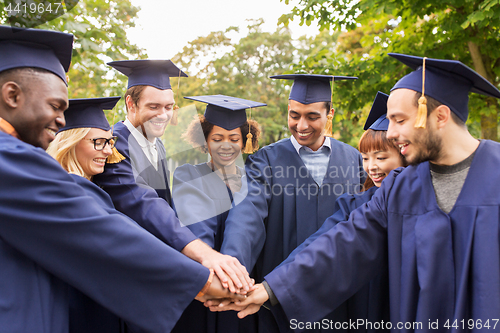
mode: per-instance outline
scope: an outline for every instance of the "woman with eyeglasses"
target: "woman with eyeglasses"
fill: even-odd
[[[65,114],[66,122],[66,126],[59,131],[47,151],[51,155],[55,158],[68,173],[83,177],[91,181],[94,175],[102,173],[107,160],[112,155],[117,156],[118,152],[114,149],[113,150],[117,137],[112,135],[111,128],[103,112],[104,109],[112,109],[116,104],[120,97],[114,97],[110,98],[74,99],[69,101],[69,107]]]
[[[69,108],[65,111],[66,125],[57,133],[53,142],[49,145],[47,152],[58,161],[61,165],[89,195],[102,205],[104,209],[115,209],[109,196],[95,184],[91,182],[94,175],[102,173],[106,163],[120,161],[120,155],[114,148],[116,137],[112,135],[112,131],[103,111],[112,109],[121,97],[106,98],[73,99],[69,101]],[[76,289],[70,288],[69,295],[70,306],[69,315],[69,333],[98,332],[117,333],[126,331],[124,322],[118,317]]]

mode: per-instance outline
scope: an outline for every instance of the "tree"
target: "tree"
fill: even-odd
[[[339,31],[343,29],[348,32],[343,34],[355,45],[354,52],[344,48],[337,52],[344,51],[347,61],[336,68],[346,67],[359,70],[360,77],[367,79],[377,87],[386,89],[395,83],[395,79],[410,71],[403,65],[387,59],[386,54],[392,52],[459,60],[471,67],[497,87],[500,82],[500,41],[499,37],[500,19],[500,1],[494,0],[472,1],[468,0],[436,1],[421,0],[413,1],[406,0],[400,1],[371,0],[363,1],[321,0],[300,0],[290,13],[282,16],[279,21],[285,24],[297,17],[301,19],[301,24],[309,24],[316,19],[320,27]],[[474,125],[476,121],[480,126],[482,138],[498,140],[498,126],[499,104],[496,99],[472,94],[470,105],[471,112],[468,123]],[[356,90],[350,93],[352,99],[359,94],[375,96],[375,91],[380,89],[357,83]],[[364,103],[371,102],[371,99],[363,99]]]
[[[82,98],[116,96],[123,96],[126,89],[127,78],[123,75],[119,74],[104,63],[113,60],[136,59],[146,57],[145,51],[130,43],[126,36],[126,29],[135,25],[134,20],[140,8],[132,6],[130,0],[89,0],[77,2],[73,0],[66,3],[66,8],[72,8],[63,15],[40,25],[36,28],[61,31],[74,34],[75,38],[71,66],[68,73],[69,83],[69,98]],[[112,111],[107,112],[108,120],[112,123],[124,118],[124,104],[121,100],[117,107]],[[0,3],[0,23],[7,24],[7,19],[4,4]]]
[[[223,94],[267,103],[267,107],[252,110],[251,117],[257,120],[262,126],[262,134],[261,146],[278,140],[288,135],[286,112],[287,108],[288,85],[280,80],[270,80],[269,76],[284,73],[291,70],[293,65],[303,58],[303,52],[298,51],[288,29],[280,26],[274,33],[262,32],[263,19],[249,21],[248,34],[234,44],[228,36],[233,33],[239,33],[239,28],[231,27],[225,31],[213,32],[207,36],[199,38],[189,43],[182,52],[176,55],[172,60],[182,68],[189,68],[188,72],[189,78],[181,79],[179,91],[175,101],[181,106],[193,103],[182,99],[183,96],[213,94]],[[199,111],[204,110],[204,104],[196,104]]]

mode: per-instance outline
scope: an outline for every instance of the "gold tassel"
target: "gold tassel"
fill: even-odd
[[[332,121],[333,123],[333,116],[331,111],[327,116],[327,122],[325,126],[325,133],[324,135],[328,137],[333,137],[333,126]]]
[[[422,77],[422,96],[419,98],[418,103],[418,110],[416,119],[414,127],[417,128],[425,128],[426,126],[427,114],[427,100],[425,96],[425,63],[426,57],[423,58]]]
[[[252,141],[253,135],[249,132],[246,137],[247,137],[247,139],[245,147],[243,151],[243,153],[247,154],[251,154],[256,150],[254,150]]]
[[[424,128],[426,127],[427,109],[427,99],[423,96],[419,98],[418,103],[418,109],[417,116],[414,128]]]
[[[174,126],[178,125],[178,112],[179,106],[177,105],[176,104],[173,108],[173,115],[170,121],[170,124]]]
[[[257,150],[258,148],[259,147],[255,148],[253,142],[253,135],[251,132],[251,126],[249,122],[249,127],[248,131],[249,131],[247,135],[246,134],[247,139],[246,144],[242,152],[246,154],[251,154]],[[252,108],[250,108],[250,115],[248,119],[250,119],[251,115]]]
[[[119,152],[116,148],[115,146],[112,150],[112,154],[107,158],[106,163],[113,164],[118,163],[126,158],[121,154]]]

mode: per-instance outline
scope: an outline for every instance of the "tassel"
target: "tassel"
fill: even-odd
[[[416,119],[414,127],[417,128],[425,128],[426,126],[427,114],[427,100],[425,96],[425,63],[426,57],[423,58],[422,77],[422,96],[419,98],[418,103],[418,110]]]
[[[107,158],[106,163],[113,164],[118,163],[126,158],[121,154],[119,152],[116,148],[116,147],[112,149],[112,154]]]
[[[333,116],[331,111],[327,116],[327,122],[325,126],[325,133],[324,135],[328,137],[333,137]]]
[[[251,154],[255,151],[253,145],[252,141],[253,135],[249,132],[247,135],[247,139],[245,147],[243,151],[243,153],[247,154]]]
[[[418,103],[418,109],[417,116],[414,128],[424,128],[426,127],[427,109],[427,101],[426,97],[423,96],[419,98]]]
[[[177,105],[176,104],[173,108],[173,115],[170,121],[170,124],[174,126],[178,125],[178,112],[179,106]]]

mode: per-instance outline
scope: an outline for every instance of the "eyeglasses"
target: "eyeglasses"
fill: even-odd
[[[117,136],[114,136],[108,139],[104,138],[86,139],[92,141],[93,141],[95,150],[99,151],[103,150],[106,146],[108,143],[111,149],[114,148],[115,144],[117,140]]]

